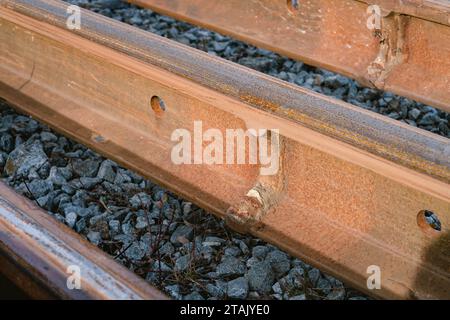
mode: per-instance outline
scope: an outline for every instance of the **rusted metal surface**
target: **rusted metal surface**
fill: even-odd
[[[288,0],[219,1],[197,0],[189,1],[175,0],[171,1],[159,0],[131,0],[131,2],[167,15],[205,27],[301,61],[349,76],[366,85],[389,91],[450,111],[450,31],[449,20],[450,6],[448,1],[382,1],[352,1],[334,0],[300,1],[297,9],[290,9]],[[369,4],[381,4],[380,29],[369,29],[367,23],[372,13],[368,8]]]
[[[54,1],[2,0],[0,11],[0,95],[24,111],[46,122],[54,128],[128,167],[135,170],[233,223],[238,229],[248,231],[345,280],[348,284],[377,297],[394,298],[450,298],[450,285],[448,227],[450,223],[450,145],[449,140],[275,79],[148,33],[82,10],[82,29],[71,31],[65,29],[66,4]],[[212,127],[223,133],[227,129],[255,127],[280,130],[280,170],[276,176],[261,177],[259,165],[177,165],[171,159],[171,150],[176,143],[170,138],[174,130],[182,128],[192,131],[194,121],[202,121],[204,131]],[[442,231],[432,236],[418,225],[417,218],[422,209],[437,213],[442,223]],[[378,265],[382,271],[382,289],[370,290],[366,287],[367,267]],[[155,95],[164,101],[167,110],[156,113],[150,104]]]
[[[242,67],[230,62],[205,54],[201,54],[196,50],[144,31],[112,21],[107,18],[83,10],[83,28],[72,33],[155,66],[169,71],[169,75],[174,74],[198,83],[203,88],[208,88],[232,98],[242,103],[285,119],[292,120],[309,128],[367,151],[433,176],[446,182],[450,181],[450,173],[448,169],[450,162],[447,146],[448,140],[429,133],[423,133],[419,135],[411,135],[411,127],[396,123],[384,117],[299,87]],[[6,7],[62,28],[66,28],[67,13],[65,7],[57,1],[49,0],[0,0]],[[126,103],[134,101],[144,109],[150,101],[136,100],[131,91],[120,99]],[[36,75],[36,70],[32,73],[34,63],[29,61],[18,66],[28,79],[31,74]],[[109,94],[111,89],[107,88],[102,97],[107,105],[113,102]],[[87,98],[96,91],[95,87],[86,92],[77,91],[80,97]],[[72,65],[74,73],[80,73],[79,69],[82,62],[72,63],[67,60],[66,65]],[[56,86],[61,71],[56,71],[54,81]],[[35,55],[30,45],[27,54]],[[52,13],[51,19],[47,17],[50,9]],[[17,88],[24,83],[17,81]],[[106,107],[107,113],[112,108]],[[253,122],[251,118],[246,123]]]
[[[118,264],[104,253],[89,243],[67,227],[58,222],[29,200],[17,194],[0,181],[0,272],[33,298],[44,299],[165,299],[164,295],[122,266]],[[74,267],[79,268],[81,289],[69,289],[67,284],[70,276],[74,275]]]

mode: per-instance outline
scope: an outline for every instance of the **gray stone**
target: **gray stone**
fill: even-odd
[[[265,246],[254,246],[252,250],[252,256],[260,260],[264,260],[266,256],[269,251],[269,248]]]
[[[330,283],[332,287],[343,288],[344,288],[344,286],[342,282],[336,279],[332,276],[325,274],[322,276],[327,279]]]
[[[269,262],[273,269],[277,277],[281,276],[288,272],[290,269],[290,263],[289,256],[283,252],[279,250],[273,250],[267,254],[266,259]]]
[[[302,287],[304,283],[304,271],[302,267],[297,266],[297,267],[292,268],[287,275],[279,280],[281,287],[285,290]]]
[[[153,250],[152,245],[155,241],[156,237],[151,234],[151,233],[148,232],[141,236],[139,243],[141,247],[144,252],[148,253],[151,251],[149,250]]]
[[[301,259],[294,258],[292,261],[292,265],[296,267],[300,267],[304,270],[308,270],[312,268],[310,265],[300,260]]]
[[[124,171],[126,172],[129,177],[130,177],[133,182],[133,183],[137,183],[138,184],[142,182],[143,180],[143,178],[141,176],[134,172],[129,170]]]
[[[122,232],[127,235],[134,235],[135,231],[133,226],[132,226],[130,222],[126,222],[128,223],[123,223],[122,226]]]
[[[79,180],[84,189],[90,190],[95,186],[101,182],[101,179],[93,177],[81,177]]]
[[[133,236],[124,234],[118,234],[113,237],[114,240],[122,243],[124,247],[124,248],[131,244],[135,239]]]
[[[248,299],[253,300],[261,300],[261,295],[256,291],[250,291],[248,295]]]
[[[77,159],[79,159],[81,158],[83,154],[83,150],[79,150],[81,149],[71,152],[66,152],[65,155],[67,158]],[[74,164],[71,161],[70,165]],[[77,160],[80,161],[82,160]]]
[[[64,223],[65,221],[64,217],[57,213],[55,215],[54,213],[54,218],[59,221],[59,222]]]
[[[414,109],[410,110],[408,114],[409,114],[410,118],[414,119],[412,120],[417,120],[421,113],[422,112],[418,109],[416,108],[412,108]]]
[[[227,284],[224,282],[220,281],[216,281],[216,284],[214,284],[208,283],[206,286],[206,291],[213,297],[219,298],[220,299],[224,298],[227,290]]]
[[[62,210],[65,216],[72,212],[76,213],[78,216],[83,217],[87,216],[88,212],[85,208],[73,205],[74,204],[69,203],[68,204],[63,206]]]
[[[185,225],[179,225],[173,233],[170,238],[170,241],[174,244],[182,244],[188,242],[192,240],[193,234],[193,228],[189,226]]]
[[[154,261],[151,266],[151,270],[159,272],[172,272],[172,268],[168,265],[165,263],[161,261]]]
[[[247,297],[249,289],[248,281],[245,277],[242,277],[235,279],[228,282],[227,287],[227,295],[229,298],[236,299],[244,299]]]
[[[272,290],[275,294],[279,294],[282,295],[283,293],[283,291],[279,282],[277,282],[272,286]]]
[[[234,243],[237,244],[244,255],[248,254],[250,251],[248,247],[245,242],[239,239],[234,239]]]
[[[117,220],[110,220],[108,224],[109,224],[109,227],[112,234],[114,234],[114,235],[119,233],[120,227],[120,222]]]
[[[100,232],[93,231],[89,231],[89,233],[87,235],[88,240],[95,245],[97,245],[99,244],[101,240],[101,236]]]
[[[141,17],[137,14],[136,14],[128,21],[132,24],[139,25],[141,25],[143,21]]]
[[[300,294],[302,295],[297,295],[292,297],[291,296],[289,300],[306,300],[306,298],[305,294]]]
[[[160,208],[159,208],[155,206],[150,210],[149,209],[148,215],[149,213],[150,218],[155,219],[159,219],[163,216],[162,215]]]
[[[345,295],[346,293],[344,289],[338,288],[334,288],[336,289],[332,289],[332,290],[326,297],[327,300],[343,300],[345,299]]]
[[[191,263],[191,256],[188,254],[178,258],[175,263],[175,268],[173,268],[177,271],[183,272],[187,270],[189,267]]]
[[[217,237],[212,236],[207,236],[203,242],[203,246],[218,247],[222,245],[225,241],[224,239]]]
[[[77,190],[73,196],[72,197],[72,201],[73,205],[81,207],[86,207],[86,202],[88,195],[86,191],[81,189],[82,190]]]
[[[3,168],[6,163],[6,160],[8,157],[7,153],[3,152],[0,151],[0,168]]]
[[[53,200],[53,204],[60,210],[64,212],[64,209],[69,206],[71,205],[71,197],[68,195],[64,193],[59,193]]]
[[[266,261],[263,261],[255,263],[248,272],[247,277],[248,275],[249,286],[251,290],[258,291],[259,293],[266,294],[270,292],[272,288],[274,281],[274,275],[270,264]]]
[[[77,215],[75,212],[72,211],[65,215],[65,221],[68,226],[72,228],[74,227],[78,216]]]
[[[39,125],[37,122],[29,117],[20,115],[15,118],[11,128],[17,133],[31,134],[38,129]]]
[[[105,212],[102,214],[95,215],[89,219],[89,222],[90,226],[95,226],[103,221],[105,221],[109,214],[108,212]]]
[[[125,252],[126,257],[127,257],[132,260],[139,260],[143,258],[145,254],[145,252],[137,242],[133,243]]]
[[[252,257],[248,259],[247,258],[246,265],[249,269],[250,268],[255,264],[259,262],[260,262],[260,260],[254,257]]]
[[[188,202],[183,202],[182,207],[182,211],[184,216],[185,215],[189,214],[192,210],[192,203]]]
[[[214,49],[216,52],[220,52],[224,51],[229,44],[229,42],[218,42],[214,41],[213,44]]]
[[[135,228],[140,230],[146,228],[148,225],[148,219],[145,217],[139,216],[141,217],[137,217],[136,221]]]
[[[41,197],[36,199],[36,200],[38,204],[41,208],[47,208],[50,202],[52,201],[48,194]]]
[[[67,167],[60,167],[59,170],[58,170],[61,175],[67,180],[71,179],[72,177],[72,171],[69,166],[65,166]]]
[[[18,134],[15,138],[15,148],[17,148],[23,144],[24,142],[21,136],[19,135]]]
[[[99,178],[110,182],[114,182],[114,181],[116,174],[114,170],[115,164],[115,163],[110,160],[104,160],[101,164],[98,171],[97,176]]]
[[[181,294],[180,293],[180,289],[179,285],[176,284],[174,285],[167,286],[164,288],[167,293],[174,299],[181,300],[182,298]]]
[[[430,125],[432,125],[439,120],[439,117],[435,115],[435,114],[430,112],[426,114],[422,117],[423,118],[418,121],[419,125],[425,126]]]
[[[72,166],[73,170],[78,176],[83,177],[95,177],[97,174],[98,169],[101,161],[92,159],[88,159],[86,160],[76,160],[72,162]]]
[[[319,270],[315,268],[314,268],[308,271],[308,279],[311,285],[315,286],[320,278],[321,276],[321,274]]]
[[[77,189],[73,186],[69,184],[63,184],[61,187],[61,191],[62,191],[68,195],[74,195],[74,194],[76,190]]]
[[[107,192],[115,194],[120,193],[122,192],[121,187],[107,181],[105,181],[101,184],[105,189]]]
[[[51,167],[48,178],[47,178],[53,185],[60,186],[67,184],[67,182],[64,176],[61,172],[59,168],[55,166]]]
[[[160,247],[159,252],[162,256],[166,256],[167,255],[169,256],[174,253],[175,250],[173,246],[170,242],[166,242]]]
[[[131,218],[135,216],[137,214],[134,212],[126,210],[124,213],[126,213],[126,215],[122,222],[125,223],[129,223]]]
[[[41,178],[39,174],[36,169],[32,168],[33,169],[30,169],[28,176],[28,180],[32,180],[39,179]]]
[[[14,147],[14,140],[12,136],[11,135],[6,133],[2,133],[2,134],[0,137],[0,149],[8,153],[12,151]]]
[[[206,275],[207,278],[214,279],[216,279],[220,276],[215,272],[208,272]]]
[[[47,131],[42,131],[40,135],[40,139],[44,142],[55,142],[59,139],[52,133]]]
[[[159,201],[163,200],[164,197],[166,197],[166,193],[165,190],[162,190],[157,187],[158,188],[154,188],[153,191],[154,192],[153,197],[155,201]]]
[[[96,1],[101,7],[111,9],[118,9],[122,7],[123,6],[123,2],[120,0],[99,0],[97,1]]]
[[[242,261],[235,257],[231,256],[224,256],[221,262],[217,267],[216,271],[218,275],[223,277],[244,275],[245,271],[246,271],[246,267]]]
[[[272,59],[265,57],[244,57],[239,60],[239,63],[253,69],[264,72],[269,70],[274,62]]]
[[[133,208],[137,209],[140,208],[150,208],[151,204],[152,204],[152,200],[151,196],[144,192],[139,192],[141,193],[136,194],[132,197],[129,200],[129,202]]]
[[[275,294],[271,295],[275,300],[283,300],[283,296],[280,294]]]
[[[199,253],[202,259],[209,263],[211,262],[214,256],[216,251],[212,248],[214,247],[206,246],[204,246],[202,245]]]
[[[368,298],[360,296],[354,296],[356,297],[352,297],[347,300],[368,300]]]
[[[116,176],[114,182],[114,184],[119,185],[124,183],[128,183],[132,182],[132,178],[128,175],[126,170],[119,168],[118,168]]]
[[[45,163],[49,160],[48,159],[43,149],[42,144],[38,141],[32,141],[30,140],[13,150],[9,155],[5,165],[5,172],[9,175],[29,176],[28,175],[31,169],[37,169],[41,167]]]
[[[237,247],[233,246],[229,247],[227,247],[224,251],[224,255],[233,256],[239,256],[241,254],[241,250]]]
[[[50,182],[46,180],[36,179],[27,184],[28,188],[32,195],[35,199],[39,198],[45,195],[53,190],[53,186],[51,182]]]
[[[77,222],[76,222],[75,226],[75,230],[79,233],[83,232],[86,228],[86,220],[83,218],[82,218]]]
[[[331,285],[329,281],[325,278],[320,278],[317,283],[317,289],[318,289],[326,295],[330,293],[331,289]]]
[[[2,117],[0,117],[0,133],[3,133],[10,130],[12,126],[14,119],[13,115],[2,115]],[[2,105],[1,103],[0,106]],[[1,116],[1,112],[0,114]]]
[[[203,296],[202,296],[196,291],[195,291],[191,293],[185,296],[184,296],[183,300],[204,300]]]

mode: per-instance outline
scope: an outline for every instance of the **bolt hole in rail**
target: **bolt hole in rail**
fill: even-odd
[[[152,109],[155,113],[156,115],[161,116],[163,115],[166,108],[164,101],[159,97],[157,96],[152,96],[150,103]]]
[[[373,296],[383,298],[450,298],[449,244],[450,202],[450,147],[449,140],[340,101],[324,96],[85,10],[81,10],[83,28],[70,30],[66,27],[67,4],[53,0],[0,0],[0,95],[20,110],[46,122],[55,129],[157,182],[224,219],[236,230],[250,233],[276,245]],[[202,123],[204,130],[215,129],[225,136],[227,129],[269,129],[260,139],[277,137],[279,171],[272,175],[262,175],[260,164],[177,165],[171,161],[172,133],[179,128],[191,129],[196,121]],[[356,76],[370,59],[375,59],[380,45],[358,14],[365,14],[368,5],[361,1],[336,1],[326,1],[327,9],[344,11],[344,17],[323,15],[318,17],[317,42],[302,33],[293,35],[307,49],[303,54],[314,54],[307,59],[314,62],[318,55],[328,60],[316,63],[330,65]],[[231,12],[225,18],[231,21],[235,18],[232,3],[242,10],[252,5],[249,1],[204,2],[199,1],[146,1],[136,2],[167,13],[196,20],[209,19],[217,12]],[[339,30],[347,30],[364,45],[356,48],[359,65],[350,67],[328,55],[334,50],[320,48],[326,43],[343,47],[323,36],[334,37],[330,24]],[[416,85],[421,81],[394,80],[383,73],[384,84],[427,100],[432,100],[448,109],[448,91],[440,91],[447,83],[438,82],[434,93]],[[412,16],[407,31],[413,35],[420,29],[432,40],[447,36],[447,26]],[[286,8],[286,1],[261,1],[267,8],[285,14],[287,21],[295,22]],[[326,12],[324,1],[316,1],[313,9],[300,3],[298,16],[312,10]],[[368,286],[369,270],[381,271],[381,285]],[[449,64],[444,59],[433,79],[443,81],[442,70]],[[407,75],[417,62],[411,57],[402,74]],[[413,79],[425,79],[432,66]],[[235,26],[253,20],[248,18],[235,22]],[[203,3],[208,14],[194,6]],[[410,54],[414,51],[414,43],[408,43]],[[261,14],[262,20],[276,16]],[[438,37],[433,31],[444,27]],[[353,10],[342,10],[351,3]],[[215,23],[225,23],[219,16]],[[287,43],[278,43],[279,50]],[[219,28],[231,28],[227,23]],[[149,116],[150,111],[159,116]]]

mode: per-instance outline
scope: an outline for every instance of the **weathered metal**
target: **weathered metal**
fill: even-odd
[[[46,122],[54,128],[128,167],[137,171],[231,222],[241,230],[248,231],[345,280],[348,284],[377,297],[394,298],[450,298],[449,243],[447,238],[450,222],[450,144],[448,139],[406,125],[337,100],[323,96],[87,11],[82,11],[81,30],[66,30],[67,4],[48,0],[0,0],[0,95],[24,111]],[[171,137],[174,131],[181,128],[192,131],[195,121],[202,121],[204,131],[214,128],[224,134],[227,129],[265,128],[280,133],[280,170],[276,176],[261,177],[259,165],[247,164],[182,165],[172,162],[171,153],[175,143]],[[426,231],[418,222],[418,215],[424,210],[434,211],[440,218],[442,229],[437,235]],[[367,286],[368,267],[372,265],[378,265],[382,272],[382,288],[370,291]],[[165,110],[157,105],[153,101],[164,101]]]
[[[354,0],[350,1],[334,0],[298,1],[297,9],[292,9],[287,0],[219,1],[197,0],[189,1],[175,0],[171,1],[159,0],[129,0],[131,2],[167,15],[202,26],[301,61],[352,77],[365,85],[389,91],[450,111],[450,10],[450,2],[442,0],[426,1],[370,0],[364,1]],[[375,13],[380,13],[379,26],[368,27]],[[380,5],[380,11],[376,12],[368,7],[373,4]]]

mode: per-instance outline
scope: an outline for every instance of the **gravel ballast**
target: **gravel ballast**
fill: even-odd
[[[364,295],[345,286],[342,282],[295,258],[255,237],[236,233],[228,229],[221,220],[138,175],[101,156],[82,145],[54,132],[44,125],[27,116],[19,114],[0,100],[0,169],[4,180],[17,191],[33,200],[51,215],[79,233],[133,271],[175,299],[281,299],[304,300],[309,299],[356,300],[367,299]],[[282,57],[274,53],[253,47],[219,34],[114,0],[73,0],[69,2],[166,37],[279,78],[367,109],[450,138],[448,127],[449,114],[411,100],[361,86],[353,80]]]

